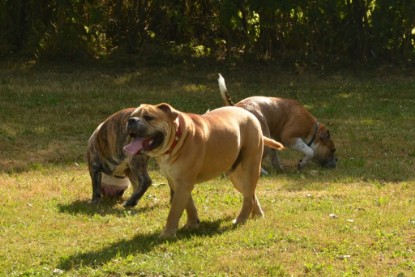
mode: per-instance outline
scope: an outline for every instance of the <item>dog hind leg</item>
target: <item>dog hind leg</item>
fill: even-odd
[[[278,172],[282,172],[284,171],[282,165],[281,161],[277,152],[275,149],[270,149],[267,147],[265,147],[269,149],[269,157],[271,162],[272,168]]]
[[[272,170],[274,170],[278,172],[283,172],[282,164],[281,163],[280,159],[276,150],[268,147],[264,147],[262,161],[266,160],[268,157],[271,164]],[[267,123],[264,116],[257,111],[253,111],[249,111],[254,114],[258,119],[260,123],[262,132],[265,137],[271,138],[270,131]],[[262,172],[264,175],[268,175],[268,172],[262,166]]]
[[[252,213],[252,216],[263,216],[263,212],[261,208],[258,200],[255,194],[256,187],[259,177],[260,167],[252,165],[251,167],[245,168],[243,164],[240,164],[229,176],[229,177],[235,187],[243,196],[243,201],[241,210],[238,216],[233,222],[235,224],[240,224],[245,222],[249,217]],[[249,172],[249,174],[246,173]]]
[[[257,195],[254,195],[253,200],[254,203],[252,212],[251,213],[251,217],[263,217],[264,215],[264,214],[260,205],[259,201],[256,196]]]

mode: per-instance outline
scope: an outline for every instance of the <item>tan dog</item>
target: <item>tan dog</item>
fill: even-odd
[[[226,107],[214,110],[202,115],[193,114],[180,112],[167,104],[163,103],[158,105],[141,105],[132,114],[127,126],[128,131],[131,137],[131,143],[125,146],[125,150],[132,155],[143,153],[156,158],[162,173],[167,179],[170,187],[173,192],[172,205],[164,229],[159,237],[169,237],[174,236],[178,228],[179,220],[185,208],[187,213],[187,222],[184,228],[196,228],[200,221],[191,194],[195,184],[214,178],[224,172],[228,174],[233,184],[243,195],[243,202],[241,212],[233,222],[237,224],[247,220],[250,214],[254,216],[264,216],[255,192],[260,172],[260,165],[264,144],[275,149],[283,149],[282,145],[276,141],[263,137],[258,120],[250,113],[242,109],[234,107]]]
[[[314,160],[322,166],[329,168],[335,168],[337,160],[335,153],[336,149],[330,135],[329,131],[323,124],[318,122],[314,116],[295,100],[271,97],[267,97],[257,96],[246,98],[235,104],[232,101],[227,91],[224,78],[219,74],[218,82],[221,95],[226,105],[240,107],[254,114],[259,119],[264,136],[269,137],[281,142],[284,146],[301,152],[305,156],[298,162],[298,168],[302,170],[309,160]],[[277,152],[271,149],[266,149],[264,156],[270,155],[272,165],[274,169],[282,171],[282,167]]]
[[[92,203],[98,203],[102,196],[115,197],[121,197],[131,182],[133,189],[133,193],[123,206],[135,206],[151,184],[152,182],[147,171],[147,166],[148,156],[142,155],[137,155],[131,158],[124,153],[123,148],[129,137],[125,127],[131,114],[136,108],[128,108],[115,113],[108,118],[97,127],[88,142],[87,158],[89,171],[92,183]]]

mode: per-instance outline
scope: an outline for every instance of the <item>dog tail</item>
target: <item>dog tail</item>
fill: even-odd
[[[284,147],[281,143],[267,137],[263,136],[264,145],[277,150],[283,150],[284,148]]]
[[[230,96],[228,92],[226,87],[225,80],[219,72],[218,82],[220,93],[224,102],[226,106],[233,106],[235,105]]]

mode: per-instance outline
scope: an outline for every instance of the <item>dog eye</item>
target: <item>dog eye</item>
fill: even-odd
[[[149,122],[153,120],[154,118],[154,117],[147,115],[146,115],[142,118],[145,118],[143,119]]]

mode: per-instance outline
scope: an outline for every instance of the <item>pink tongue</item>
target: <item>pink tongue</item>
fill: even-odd
[[[125,145],[123,149],[129,154],[132,155],[134,155],[140,151],[143,147],[143,143],[145,139],[143,138],[135,138],[127,145]]]

